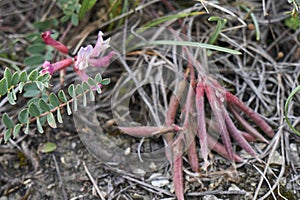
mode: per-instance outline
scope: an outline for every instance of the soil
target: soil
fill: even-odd
[[[144,166],[151,168],[152,172],[139,168],[139,172],[125,169],[108,161],[103,162],[103,157],[95,152],[108,152],[103,149],[93,149],[85,139],[81,130],[75,125],[73,116],[63,114],[64,123],[59,125],[57,129],[46,128],[44,134],[39,134],[34,126],[28,135],[23,134],[6,144],[0,143],[0,200],[55,199],[72,200],[81,199],[85,200],[94,199],[137,199],[146,200],[163,199],[167,200],[176,199],[172,177],[171,166],[165,157],[160,166]],[[282,19],[277,25],[267,30],[268,24],[261,20],[259,21],[267,31],[262,30],[262,38],[268,38],[261,42],[259,47],[276,46],[275,51],[270,47],[270,55],[277,61],[283,63],[280,69],[267,65],[266,75],[269,79],[265,82],[267,90],[265,94],[271,96],[272,110],[268,110],[262,105],[264,101],[257,100],[249,104],[271,119],[267,120],[279,131],[269,144],[253,143],[254,148],[263,155],[260,161],[251,159],[244,163],[232,163],[212,151],[209,155],[211,163],[207,170],[193,173],[188,163],[187,155],[184,159],[184,182],[186,199],[253,199],[259,197],[263,199],[300,199],[300,138],[289,130],[286,125],[278,122],[283,118],[279,113],[278,108],[279,102],[273,89],[278,84],[276,77],[282,75],[285,85],[285,91],[290,91],[298,82],[291,84],[290,80],[298,81],[299,53],[298,35],[292,32],[288,36],[284,34],[286,28]],[[4,46],[0,53],[1,75],[4,67],[16,65],[23,67],[22,62],[27,55],[25,49],[29,44],[24,41],[24,36],[33,30],[33,22],[38,20],[52,5],[51,1],[2,1],[0,15],[0,34]],[[229,85],[229,89],[235,90],[240,95],[242,100],[250,99],[254,94],[250,85],[242,86],[247,79],[259,82],[259,75],[261,68],[257,67],[255,71],[251,66],[250,62],[268,63],[269,56],[250,49],[256,55],[245,61],[247,66],[243,69],[250,74],[247,78],[238,70],[223,68],[219,68],[220,72],[225,69],[226,73],[221,79]],[[109,114],[98,112],[97,116],[100,120],[105,134],[125,144],[130,143],[131,151],[136,150],[140,140],[135,138],[124,136],[114,126],[107,126],[111,119]],[[192,6],[181,1],[177,4],[172,1],[162,1],[158,4],[154,4],[149,11],[145,10],[146,16],[141,23],[148,22],[147,17],[159,16],[178,11],[172,7],[173,3],[177,9],[186,9]],[[75,47],[79,39],[73,34],[78,32],[81,38],[87,29],[90,33],[96,30],[91,26],[85,27],[88,20],[84,21],[77,27],[73,27],[68,37],[76,39],[68,41],[69,46]],[[284,4],[279,0],[272,8],[274,12],[269,20],[281,20],[275,14],[287,8],[293,9],[286,1],[282,9],[278,5]],[[156,138],[152,141],[145,141],[145,151],[161,148],[164,143]],[[45,153],[41,150],[46,142],[53,142],[58,146],[53,152]],[[107,8],[108,1],[104,1],[96,6],[93,11],[97,10],[97,17],[104,15],[103,7]],[[255,35],[251,27],[247,29],[246,38],[250,43],[254,41]],[[133,103],[136,112],[134,116],[143,118],[144,113],[142,107]],[[255,13],[262,13],[262,1],[255,2]],[[107,28],[109,34],[119,33],[120,29],[114,23],[111,29]],[[135,22],[140,16],[138,12],[129,17],[129,24]],[[65,84],[72,83],[75,74],[65,77]],[[295,102],[293,115],[297,116],[300,104]],[[278,47],[284,55],[286,59],[277,58]],[[235,146],[236,150],[244,158],[248,157],[242,150]],[[225,1],[227,8],[236,7],[231,1]],[[273,38],[264,35],[278,35],[278,45]],[[54,6],[53,16],[62,11]],[[96,16],[87,15],[92,24],[95,20]],[[113,83],[118,82],[118,75],[111,77]],[[286,38],[286,45],[280,43],[280,38]],[[245,93],[233,88],[233,85],[242,88]],[[54,82],[60,87],[59,78],[55,77]],[[99,21],[103,23],[108,21],[109,16]],[[217,57],[215,63],[222,62],[222,58]],[[8,106],[0,109],[6,111],[12,108]],[[293,56],[288,56],[291,48],[294,52]],[[209,7],[216,13],[221,12],[215,8]],[[277,184],[272,193],[268,193],[273,186]],[[111,74],[117,74],[121,72],[112,70]],[[287,69],[284,63],[288,63],[291,69]],[[239,36],[235,35],[231,38],[238,40]],[[194,20],[202,20],[206,17],[199,17]],[[23,36],[17,36],[19,30]],[[219,43],[229,44],[224,40]],[[199,167],[204,163],[201,159]],[[94,129],[87,131],[98,132]],[[6,14],[1,14],[6,9]],[[283,125],[283,129],[277,128]],[[23,31],[19,28],[24,26]],[[5,59],[4,54],[9,56]],[[125,155],[126,149],[123,145]],[[111,145],[121,145],[112,143]],[[287,94],[283,92],[286,98]]]

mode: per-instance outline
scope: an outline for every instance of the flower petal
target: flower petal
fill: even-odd
[[[74,68],[74,70],[80,78],[82,81],[87,81],[89,77],[84,70],[79,70],[76,68]]]
[[[49,61],[44,61],[43,65],[42,66],[43,70],[40,71],[40,74],[44,74],[49,73],[51,76],[54,72],[54,69],[52,65]]]
[[[97,59],[91,58],[90,57],[89,63],[91,66],[98,67],[107,67],[110,63],[111,58],[114,56],[115,52],[113,51],[111,51],[108,55]]]
[[[106,39],[108,40],[103,41],[103,37],[102,39],[103,33],[100,31],[99,30],[98,37],[98,38],[94,48],[91,54],[92,57],[97,57],[99,56],[101,52],[110,47],[109,42],[110,42],[110,38]]]
[[[68,54],[68,48],[66,46],[59,42],[55,40],[51,37],[52,31],[46,31],[44,32],[43,32],[41,36],[45,43],[46,44],[52,46],[59,51],[65,54]]]
[[[76,58],[75,64],[75,68],[79,69],[77,70],[82,70],[86,69],[89,65],[89,61],[91,54],[91,52],[93,48],[91,45],[88,45],[88,46],[84,48],[85,47],[81,47],[78,53],[77,60]]]

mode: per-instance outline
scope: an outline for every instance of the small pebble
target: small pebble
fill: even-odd
[[[155,186],[156,187],[163,187],[169,184],[169,181],[166,179],[157,179],[159,180],[155,180],[151,181],[151,185]]]
[[[129,146],[128,148],[126,148],[125,152],[124,150],[124,155],[127,156],[131,153],[131,150]]]

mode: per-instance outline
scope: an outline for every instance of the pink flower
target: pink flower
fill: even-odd
[[[40,73],[43,74],[48,73],[52,75],[55,72],[65,68],[73,63],[74,63],[74,71],[78,74],[82,81],[88,81],[88,76],[85,71],[89,66],[96,67],[107,67],[109,64],[111,59],[115,54],[112,50],[107,56],[99,57],[101,53],[105,50],[110,47],[109,42],[110,42],[110,38],[104,41],[102,37],[103,33],[99,30],[97,42],[93,48],[92,44],[85,47],[81,47],[77,55],[74,60],[74,62],[72,58],[65,59],[56,63],[52,64],[48,61],[45,61],[42,66],[43,68]],[[57,50],[67,54],[68,53],[68,49],[66,46],[55,40],[50,36],[53,33],[50,31],[46,31],[42,33],[42,37],[45,43],[52,46],[57,49]]]
[[[62,60],[58,62],[52,64],[48,61],[45,61],[42,66],[43,69],[40,72],[40,74],[50,73],[48,74],[53,75],[53,73],[60,70],[65,68],[69,66],[73,63],[73,59],[72,58],[68,58],[63,60]]]
[[[91,44],[85,47],[81,47],[75,59],[74,71],[80,76],[81,80],[86,81],[87,81],[88,77],[84,70],[89,66],[96,67],[106,67],[110,64],[110,59],[116,54],[112,51],[107,55],[103,57],[99,57],[101,52],[102,52],[111,46],[109,44],[110,38],[104,41],[102,37],[103,33],[99,30],[97,42],[93,48]]]
[[[46,44],[52,46],[59,51],[65,54],[68,54],[68,48],[66,46],[59,42],[55,40],[51,37],[52,31],[46,31],[44,32],[43,32],[41,36],[45,43]]]
[[[80,49],[78,53],[77,60],[76,58],[75,64],[75,68],[79,69],[77,70],[82,70],[86,69],[89,65],[89,62],[91,54],[93,49],[92,45],[88,45],[88,46],[84,48],[82,46]]]
[[[110,42],[110,38],[109,38],[106,40],[104,42],[102,37],[103,35],[102,31],[99,31],[98,36],[98,38],[93,50],[91,53],[91,57],[99,57],[100,53],[106,49],[110,47],[109,42]]]

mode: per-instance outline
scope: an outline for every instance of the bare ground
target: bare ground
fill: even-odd
[[[288,95],[299,83],[299,65],[300,51],[298,30],[293,31],[285,25],[284,20],[289,16],[285,13],[293,8],[285,1],[269,1],[257,1],[249,3],[227,1],[223,1],[223,9],[210,4],[206,5],[211,15],[225,16],[228,20],[227,26],[228,30],[223,32],[218,41],[220,45],[231,47],[239,43],[245,55],[237,59],[215,54],[206,62],[218,69],[218,78],[227,84],[228,89],[235,91],[238,97],[264,116],[276,132],[276,136],[270,141],[270,145],[254,144],[256,150],[261,152],[263,162],[252,160],[246,163],[233,164],[211,151],[210,156],[212,163],[207,172],[193,174],[185,158],[184,166],[186,199],[300,199],[300,181],[299,177],[300,163],[299,147],[300,139],[288,129],[283,119],[283,105]],[[142,177],[130,172],[120,170],[117,166],[110,166],[97,160],[97,155],[90,153],[82,142],[76,130],[72,117],[64,116],[64,124],[55,130],[48,127],[45,134],[38,134],[34,127],[29,135],[22,135],[18,138],[0,146],[0,200],[13,199],[98,199],[102,196],[106,199],[175,199],[170,168],[167,162],[155,172],[157,178],[151,179],[154,173],[147,173]],[[2,43],[0,47],[0,56],[1,74],[5,67],[10,67],[14,65],[22,69],[26,67],[22,63],[27,56],[25,50],[29,43],[24,39],[26,34],[38,31],[32,26],[35,21],[61,15],[61,11],[50,1],[5,1],[0,1],[0,35]],[[176,13],[180,11],[186,12],[195,4],[187,4],[182,1],[163,1],[147,6],[141,2],[142,9],[135,13],[127,12],[122,19],[128,16],[128,20],[117,25],[113,19],[114,25],[110,30],[107,25],[109,18],[107,14],[109,7],[107,2],[103,1],[97,5],[91,14],[76,27],[71,27],[66,36],[65,42],[73,49],[83,45],[78,41],[88,33],[93,33],[100,29],[112,36],[124,29],[128,29],[136,23],[140,26],[152,19],[172,13]],[[181,22],[187,30],[192,30],[198,41],[206,41],[215,24],[208,24],[206,15],[197,17],[188,17]],[[256,33],[253,28],[253,18],[242,9],[239,4],[252,10],[259,24],[261,34],[260,40],[256,41]],[[299,114],[299,96],[296,96],[289,112],[289,116],[296,121]],[[49,141],[56,143],[58,148],[52,153],[44,153],[40,152],[40,146]],[[113,69],[105,73],[112,78],[111,86],[116,82],[122,71]],[[104,118],[100,113],[98,117],[103,125],[109,120],[111,116],[108,110]],[[163,187],[155,186],[152,180],[161,180],[168,181]],[[74,74],[65,77],[65,83],[73,82]],[[105,132],[114,135],[116,131],[112,128],[104,128]],[[63,33],[67,29],[68,24],[64,24],[57,30]],[[244,27],[239,27],[240,23],[237,17],[248,24]],[[11,110],[9,106],[1,108],[1,112]],[[59,82],[59,78],[55,76],[54,85]],[[179,30],[179,26],[175,21],[174,28]],[[264,10],[269,13],[268,17],[263,15]],[[95,37],[85,39],[93,42]],[[138,60],[140,56],[135,56],[134,61]],[[191,23],[195,23],[195,27],[190,27]],[[238,148],[238,152],[245,156]],[[143,116],[138,113],[134,116]],[[233,15],[227,12],[232,11]],[[106,94],[110,94],[109,89]]]

